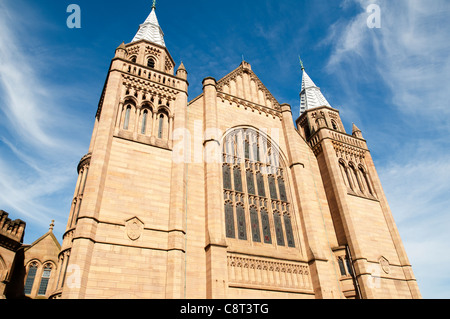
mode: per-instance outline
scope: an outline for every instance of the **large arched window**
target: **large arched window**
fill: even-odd
[[[223,177],[224,199],[225,226],[227,238],[256,243],[260,243],[295,248],[295,239],[291,217],[291,206],[287,192],[287,181],[284,168],[281,164],[279,152],[265,136],[253,129],[247,128],[233,130],[227,134],[223,141]],[[271,240],[274,235],[277,241]]]

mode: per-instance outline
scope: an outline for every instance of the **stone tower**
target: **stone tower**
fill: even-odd
[[[132,42],[118,47],[112,60],[100,101],[89,151],[78,164],[79,175],[59,259],[57,288],[51,298],[214,298],[414,298],[420,295],[364,139],[356,126],[352,135],[346,134],[337,110],[331,107],[305,71],[301,95],[302,113],[295,125],[290,105],[279,103],[245,61],[221,79],[204,78],[202,93],[188,102],[188,74],[182,62],[175,72],[175,64],[165,44],[154,4],[150,14],[140,27]]]
[[[355,285],[350,287],[355,288],[360,298],[368,299],[377,298],[396,298],[394,291],[404,290],[414,298],[420,298],[420,293],[410,265],[384,193],[367,144],[360,129],[353,123],[352,135],[346,133],[337,109],[333,109],[306,72],[302,62],[303,77],[301,95],[301,113],[296,122],[299,131],[313,151],[317,159],[326,193],[338,244],[333,250],[338,257],[342,273],[344,272],[342,263],[346,258],[350,259]]]
[[[179,255],[183,254],[184,228],[180,213],[183,209],[184,200],[183,189],[184,165],[172,164],[173,132],[185,125],[188,88],[187,73],[182,64],[174,73],[175,64],[165,45],[163,35],[153,6],[150,15],[140,27],[132,42],[118,46],[110,67],[96,116],[94,130],[88,154],[83,157],[78,167],[79,176],[60,256],[62,270],[54,297],[71,298],[131,298],[142,297],[173,298],[180,297],[182,265]],[[134,285],[123,276],[137,276]],[[133,271],[139,265],[139,271]],[[117,283],[114,278],[121,278]]]

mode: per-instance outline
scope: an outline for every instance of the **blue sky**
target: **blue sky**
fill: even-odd
[[[420,0],[326,0],[306,1],[294,0],[198,1],[158,0],[157,15],[165,36],[166,44],[177,65],[182,60],[189,72],[190,100],[201,93],[201,81],[209,75],[219,79],[237,67],[244,58],[279,102],[291,104],[296,117],[299,107],[301,76],[298,55],[302,56],[307,72],[321,89],[332,106],[340,110],[344,124],[349,133],[353,122],[358,125],[367,140],[396,222],[424,298],[450,298],[450,292],[450,195],[449,101],[450,97],[450,2],[443,0],[424,1]],[[2,0],[0,6],[0,208],[8,212],[13,219],[21,219],[27,222],[25,243],[31,243],[47,231],[51,220],[55,220],[55,232],[60,241],[65,228],[77,176],[76,165],[88,149],[98,103],[111,58],[121,42],[129,43],[150,11],[151,0],[120,1]],[[81,7],[81,29],[68,29],[66,7],[73,2]],[[380,7],[381,28],[368,28],[367,21],[369,14],[366,9],[372,2]]]

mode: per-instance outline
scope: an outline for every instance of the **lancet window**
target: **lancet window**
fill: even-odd
[[[264,135],[252,129],[239,129],[231,131],[223,140],[223,165],[222,169],[224,196],[225,230],[227,238],[256,243],[267,244],[295,248],[295,239],[291,217],[292,209],[286,189],[287,183],[285,169],[281,164],[279,152]]]
[[[52,270],[52,264],[49,263],[45,265],[42,273],[41,280],[39,288],[38,295],[46,295],[47,290]]]
[[[31,294],[35,279],[38,268],[38,263],[36,262],[32,262],[29,267],[27,277],[25,282],[24,293],[25,295],[29,295]]]

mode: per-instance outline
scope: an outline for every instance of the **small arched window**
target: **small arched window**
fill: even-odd
[[[341,275],[342,276],[347,276],[346,270],[344,264],[344,263],[341,257],[339,257],[338,260],[339,267]]]
[[[35,279],[38,267],[38,263],[34,262],[30,265],[28,272],[25,284],[24,290],[24,294],[26,295],[30,295],[32,291],[33,286]]]
[[[131,62],[136,63],[137,59],[137,57],[136,56],[132,56],[130,59]]]
[[[148,58],[147,62],[147,66],[153,69],[154,68],[155,68],[156,63],[154,59],[152,58]]]
[[[46,295],[47,289],[51,274],[52,270],[52,265],[50,264],[46,264],[43,271],[39,288],[38,295]]]
[[[338,126],[335,120],[331,120],[332,127],[334,130],[338,130]]]
[[[141,133],[145,135],[147,126],[148,114],[148,110],[144,110],[142,118]]]
[[[164,120],[164,114],[160,114],[159,119],[158,134],[158,138],[161,139],[163,138]]]
[[[131,105],[127,106],[125,114],[124,124],[123,128],[124,130],[128,130],[129,126],[130,117],[131,113],[131,106],[129,106]]]

